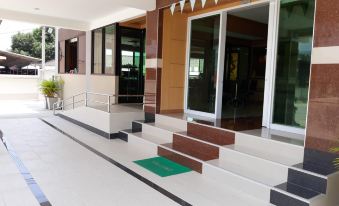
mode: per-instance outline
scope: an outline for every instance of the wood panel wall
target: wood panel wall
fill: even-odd
[[[168,8],[164,10],[163,29],[163,64],[161,82],[161,113],[173,113],[182,112],[184,107],[184,95],[185,73],[186,48],[187,26],[187,14],[181,14],[177,12],[172,16]]]

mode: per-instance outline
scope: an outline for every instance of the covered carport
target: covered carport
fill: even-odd
[[[0,74],[22,75],[38,75],[38,70],[40,62],[41,64],[41,59],[36,58],[11,52],[5,51],[0,50],[0,61]]]

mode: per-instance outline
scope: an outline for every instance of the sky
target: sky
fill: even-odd
[[[6,51],[10,50],[11,46],[11,37],[15,34],[19,32],[26,33],[30,32],[35,28],[39,27],[39,25],[29,23],[14,21],[7,20],[3,20],[1,24],[0,25],[0,50],[4,50]]]

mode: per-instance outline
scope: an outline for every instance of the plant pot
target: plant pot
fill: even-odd
[[[58,98],[56,97],[47,97],[47,102],[48,108],[49,110],[53,110],[53,106],[55,102],[56,104],[58,102]]]
[[[48,107],[48,101],[46,95],[44,99],[45,101],[45,108],[47,111]]]

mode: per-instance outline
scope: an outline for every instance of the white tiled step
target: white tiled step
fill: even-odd
[[[175,150],[166,146],[165,146],[161,144],[172,143],[172,140],[171,142],[167,142],[166,139],[162,139],[158,136],[153,136],[149,134],[141,133],[129,133],[129,136],[128,143],[134,146],[137,146],[144,149],[145,148],[147,147],[154,152],[155,149],[156,151],[155,153],[157,153],[157,149],[159,147],[166,149],[181,155],[188,158],[192,159],[199,162],[203,162],[203,161],[191,156]]]
[[[147,149],[152,152],[152,153],[157,154],[157,149],[158,145],[169,143],[173,142],[172,141],[165,137],[157,136],[149,134],[141,133],[143,132],[139,132],[137,133],[129,133],[128,136],[128,143],[137,147],[139,147],[143,149]]]
[[[273,140],[266,138],[260,137],[253,135],[241,133],[237,132],[235,138],[235,145],[240,149],[241,147],[248,148],[253,148],[247,151],[242,150],[242,152],[246,153],[260,157],[286,165],[290,166],[292,165],[301,163],[303,160],[304,151],[304,147],[302,146],[287,143]]]
[[[250,178],[248,178],[247,170],[242,166],[237,165],[234,163],[225,162],[220,160],[212,160],[203,164],[203,175],[213,179],[219,182],[222,182],[235,189],[240,190],[249,195],[253,196],[262,200],[269,203],[270,197],[270,191],[271,187],[270,186],[257,181]],[[260,179],[264,178],[262,175],[257,173],[258,176],[261,176]],[[253,172],[251,175],[255,175]]]
[[[276,150],[275,152],[271,152],[261,148],[256,148],[247,146],[237,145],[228,145],[221,147],[223,148],[237,152],[242,154],[245,155],[262,159],[267,161],[270,162],[276,163],[278,165],[291,166],[296,164],[295,159],[292,158],[285,155],[280,155],[280,151]]]
[[[219,159],[218,165],[222,168],[261,183],[265,184],[269,186],[275,186],[284,182],[287,180],[288,172],[288,166],[283,165],[278,163],[266,160],[256,156],[249,155],[245,153],[240,152],[234,149],[237,146],[231,145],[227,147],[229,148],[220,150]]]
[[[180,129],[168,126],[169,125],[164,125],[153,123],[142,123],[142,132],[146,134],[151,134],[149,135],[155,136],[156,135],[158,137],[165,138],[169,141],[167,142],[172,142],[174,132],[179,132],[180,130]]]
[[[228,152],[229,157],[225,158],[225,156],[217,160],[212,160],[207,163],[209,163],[231,172],[265,185],[270,186],[275,186],[287,181],[288,168],[279,167],[278,165],[272,165],[261,162],[251,158],[245,159],[245,157],[237,156],[236,159],[231,159],[235,156]]]
[[[173,128],[177,128],[179,132],[180,131],[186,131],[187,129],[187,121],[179,118],[169,116],[158,114],[157,114],[155,118],[155,122],[156,124],[168,126]]]
[[[157,154],[157,145],[158,145],[156,140],[148,135],[144,135],[141,133],[128,133],[128,144],[135,147],[136,148],[141,151],[147,151],[155,155]]]
[[[133,163],[136,160],[154,157],[154,154],[150,153],[149,150],[144,150],[142,146],[139,150],[135,150],[135,147],[120,140],[107,140],[67,121],[57,117],[46,119],[47,120],[75,137],[108,156],[111,157],[139,174],[194,205],[201,206],[209,205],[210,206],[224,205],[239,206],[266,206],[271,205],[266,201],[261,200],[256,197],[250,196],[226,183],[219,181],[214,181],[210,178],[207,178],[200,174],[193,172],[176,175],[165,178],[161,178]],[[139,138],[143,141],[141,144],[145,144],[147,140]],[[133,138],[137,138],[135,134]],[[159,201],[158,205],[162,203]]]
[[[151,142],[158,145],[161,144],[171,143],[172,142],[172,138],[170,139],[163,137],[155,135],[147,134],[146,134],[142,132],[137,132],[139,133],[133,133],[131,134],[135,136]]]
[[[217,181],[222,181],[238,190],[241,190],[252,196],[258,197],[265,201],[269,201],[270,188],[287,180],[287,167],[279,164],[275,164],[269,161],[262,160],[262,159],[239,153],[226,148],[220,151],[220,156],[223,160],[229,158],[231,161],[222,160],[215,160],[204,162],[188,155],[182,153],[166,147],[163,148],[170,150],[193,160],[198,161],[203,163],[203,175]],[[161,144],[165,139],[160,140],[160,136],[153,136],[149,134],[139,133],[129,134],[129,143],[142,149],[147,148],[156,154],[158,144]],[[238,161],[239,164],[235,163]]]

